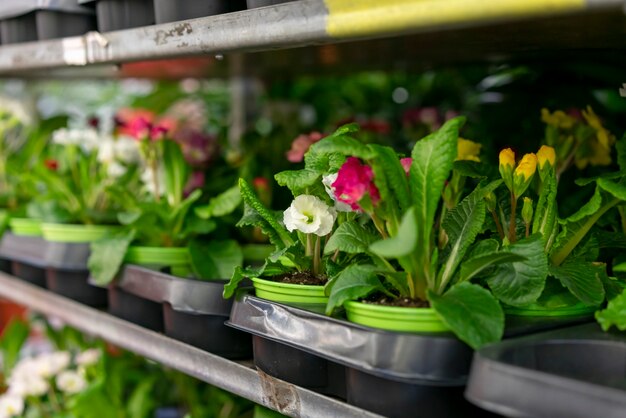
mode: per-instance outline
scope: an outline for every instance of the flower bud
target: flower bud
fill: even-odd
[[[487,208],[490,212],[494,212],[496,208],[497,203],[497,199],[494,193],[490,191],[485,197]]]
[[[523,199],[522,218],[523,220],[527,225],[530,224],[533,218],[533,203],[532,199],[528,197],[524,197]]]
[[[538,165],[540,170],[543,170],[546,164],[547,163],[554,168],[556,160],[556,154],[554,148],[546,145],[542,145],[537,154]]]
[[[499,170],[502,178],[506,186],[511,190],[513,189],[513,171],[515,167],[515,155],[514,151],[509,148],[506,148],[501,151],[499,155]]]
[[[514,196],[521,196],[526,190],[530,184],[536,171],[537,163],[537,158],[534,153],[530,153],[524,155],[514,172],[513,191]]]
[[[478,143],[459,137],[457,144],[457,161],[465,160],[470,161],[480,162],[480,158],[479,156],[482,145]]]

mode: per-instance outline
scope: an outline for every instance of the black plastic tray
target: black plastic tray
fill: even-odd
[[[252,347],[250,335],[226,326],[224,322],[228,319],[233,300],[225,300],[222,296],[224,281],[202,281],[179,278],[167,274],[133,265],[127,265],[115,286],[127,293],[143,300],[162,305],[162,317],[165,332],[168,336],[228,358],[250,358],[252,354]],[[139,310],[135,310],[136,316],[125,318],[138,323],[145,323],[153,319],[138,317],[143,313]],[[129,308],[113,306],[118,313]],[[155,311],[150,311],[149,316],[156,316]]]
[[[12,261],[11,264],[12,275],[30,283],[43,288],[47,288],[46,281],[46,269],[17,261]]]
[[[174,1],[170,0],[154,0],[154,10],[156,19],[156,23],[164,23],[196,18],[227,13],[245,9],[246,5],[245,0],[178,0]]]
[[[156,302],[139,297],[113,285],[108,287],[108,301],[109,313],[149,329],[159,332],[164,332],[163,310],[161,303]]]
[[[98,28],[99,32],[106,32],[152,25],[155,23],[155,17],[153,0],[78,0],[82,4],[90,4],[95,3],[96,9]],[[172,0],[172,3],[177,3],[177,0]]]
[[[292,1],[296,1],[294,0],[247,0],[247,5],[248,9],[263,7],[275,5],[285,3]]]
[[[626,335],[618,333],[604,333],[597,324],[587,324],[505,341],[483,348],[475,354],[466,393],[468,399],[481,407],[506,416],[522,417],[583,418],[591,417],[614,418],[626,416]]]

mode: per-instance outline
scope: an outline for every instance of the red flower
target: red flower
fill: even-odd
[[[267,178],[263,177],[257,177],[253,179],[253,186],[255,190],[259,191],[263,191],[269,189],[269,182]]]
[[[304,158],[304,154],[307,152],[311,145],[317,142],[322,139],[325,135],[318,132],[312,132],[308,134],[302,134],[297,137],[292,143],[291,148],[286,154],[287,160],[293,163],[297,163],[302,162]]]
[[[371,119],[360,123],[361,128],[366,131],[369,131],[374,133],[383,134],[389,134],[391,128],[389,124],[386,120],[378,119]]]
[[[46,159],[45,161],[44,159],[44,164],[46,167],[47,168],[52,171],[56,171],[58,168],[58,161],[53,159]]]
[[[405,158],[400,159],[400,162],[406,173],[408,176],[413,160],[413,159],[409,157]]]
[[[337,178],[332,185],[337,200],[350,205],[353,210],[361,210],[361,208],[358,202],[368,193],[372,202],[375,206],[381,198],[378,190],[373,181],[373,173],[372,168],[361,163],[360,159],[353,157],[349,157],[339,170]]]

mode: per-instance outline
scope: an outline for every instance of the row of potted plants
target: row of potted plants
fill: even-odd
[[[194,187],[189,161],[197,150],[186,148],[186,142],[171,140],[181,128],[173,121],[138,111],[119,113],[114,136],[104,135],[94,128],[55,131],[45,169],[32,160],[30,175],[20,176],[21,192],[30,192],[29,215],[56,222],[40,224],[47,250],[70,252],[90,242],[89,270],[94,283],[109,286],[125,262],[165,271],[171,275],[140,274],[126,267],[113,291],[121,290],[159,305],[164,303],[194,316],[209,314],[208,299],[202,307],[191,301],[195,294],[205,294],[197,281],[186,280],[194,290],[183,295],[171,290],[172,276],[214,280],[232,278],[224,287],[224,298],[232,297],[243,280],[250,278],[258,298],[305,308],[288,311],[293,320],[311,310],[341,317],[364,328],[329,318],[327,327],[367,330],[367,334],[394,338],[397,331],[442,341],[454,333],[458,347],[449,351],[465,359],[449,385],[458,389],[469,366],[471,350],[499,340],[508,332],[504,316],[587,318],[608,300],[621,293],[622,281],[614,276],[613,260],[621,261],[606,250],[623,246],[622,171],[576,181],[591,192],[587,203],[565,217],[557,211],[564,200],[558,183],[576,167],[611,165],[613,148],[622,170],[624,145],[606,130],[590,108],[577,115],[545,111],[546,138],[539,151],[519,157],[509,148],[501,150],[497,166],[480,155],[480,144],[458,137],[465,120],[460,116],[449,120],[433,133],[417,141],[409,156],[400,155],[391,147],[358,141],[358,125],[344,125],[331,135],[308,141],[302,169],[277,173],[276,181],[290,190],[294,200],[284,212],[275,212],[264,197],[264,184],[240,179],[238,187],[224,182],[211,199]],[[296,357],[299,351],[354,369],[352,361],[311,340],[289,341],[288,333],[280,337],[231,317],[231,326],[254,333],[255,355],[262,353],[263,334]],[[250,266],[239,243],[233,238],[232,220],[243,200],[244,207],[239,226],[263,232],[275,248],[260,264]],[[37,234],[39,221],[12,217],[11,225],[15,234]],[[368,403],[374,398],[343,394],[350,401],[379,412],[389,413],[386,406]],[[423,388],[424,374],[399,379],[413,387]],[[232,306],[242,312],[241,302],[258,307],[256,299],[243,298]],[[363,362],[360,369],[371,381],[371,363]],[[306,317],[321,327],[325,316]],[[415,348],[418,343],[410,338],[400,344]],[[206,283],[221,291],[224,281]],[[343,347],[355,343],[344,334]],[[219,311],[219,323],[229,316]],[[86,263],[81,280],[86,284]],[[126,305],[138,303],[132,296]],[[403,357],[396,352],[390,361]],[[409,405],[416,397],[406,396]]]

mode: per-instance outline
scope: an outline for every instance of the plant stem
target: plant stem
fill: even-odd
[[[530,234],[530,223],[525,223],[525,237],[528,238]]]
[[[151,167],[155,198],[157,202],[160,202],[160,186],[158,176],[158,155],[155,143],[151,141],[149,144],[149,146],[151,149],[150,153],[152,154],[150,160]]]
[[[388,235],[385,230],[384,226],[381,221],[376,215],[373,211],[370,215],[374,224],[376,228],[384,239],[388,239]]]
[[[501,240],[503,240],[505,236],[505,234],[501,223],[495,211],[490,211],[496,225],[497,231]]]
[[[509,240],[512,244],[516,242],[516,213],[517,199],[515,195],[511,192],[511,210],[509,226]]]
[[[321,249],[321,237],[317,236],[316,235],[315,243],[315,247],[313,257],[313,272],[316,276],[320,274],[321,272],[321,259],[320,255]]]
[[[313,255],[313,245],[312,238],[311,234],[306,234],[306,242],[305,255],[309,257]]]

